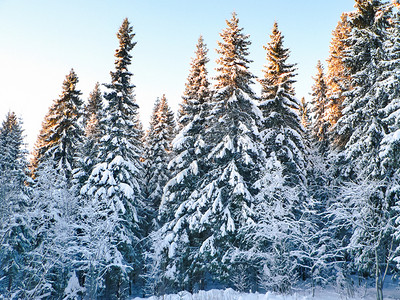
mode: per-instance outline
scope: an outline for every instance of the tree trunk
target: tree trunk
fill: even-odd
[[[383,290],[382,292],[383,285],[382,280],[380,276],[379,261],[377,247],[375,250],[376,269],[376,273],[375,277],[376,289],[377,300],[383,300]]]

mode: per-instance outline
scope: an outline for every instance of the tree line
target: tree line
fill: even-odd
[[[249,70],[249,36],[245,34],[235,13],[226,22],[227,26],[220,34],[215,82],[211,84],[207,71],[208,49],[202,37],[198,40],[176,120],[165,95],[156,100],[148,129],[144,132],[139,116],[129,69],[135,34],[128,20],[124,20],[117,34],[119,45],[115,53],[115,67],[103,93],[98,83],[85,104],[77,87],[78,76],[72,69],[64,81],[60,97],[54,101],[44,119],[30,163],[24,146],[22,122],[10,111],[0,129],[0,294],[7,299],[123,299],[133,295],[158,295],[185,290],[193,292],[203,289],[231,287],[241,291],[275,291],[288,294],[299,284],[307,284],[313,293],[318,286],[335,286],[343,295],[353,295],[356,279],[374,279],[378,299],[383,299],[383,284],[387,275],[399,276],[400,246],[399,158],[400,152],[400,16],[397,3],[378,0],[355,0],[355,11],[342,15],[332,35],[326,74],[322,63],[318,62],[310,103],[296,98],[294,89],[296,65],[289,62],[290,50],[285,48],[283,35],[275,21],[268,43],[264,46],[266,59],[262,78],[256,78]],[[251,88],[256,80],[261,86],[260,96]]]

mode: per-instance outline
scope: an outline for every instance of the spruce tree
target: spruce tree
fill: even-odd
[[[59,98],[53,102],[42,124],[42,128],[40,132],[35,146],[34,157],[32,163],[33,174],[35,174],[42,163],[51,161],[54,168],[68,180],[72,178],[72,171],[76,166],[77,145],[82,141],[83,132],[80,123],[80,119],[82,115],[82,101],[80,98],[81,92],[75,87],[79,80],[76,74],[72,68],[63,83],[63,91]]]
[[[311,124],[310,115],[310,111],[309,106],[304,97],[302,97],[300,101],[299,113],[301,118],[301,123],[304,129],[306,129],[306,131],[310,129],[310,122]]]
[[[307,206],[305,202],[307,198],[307,184],[306,180],[307,154],[303,136],[304,132],[299,114],[300,102],[295,98],[293,85],[295,73],[295,65],[287,62],[290,52],[283,45],[283,36],[275,21],[269,43],[265,46],[267,63],[264,69],[264,78],[260,80],[262,91],[259,106],[263,114],[263,122],[261,126],[261,133],[267,157],[267,161],[256,186],[259,188],[256,210],[260,219],[253,230],[252,239],[257,241],[254,245],[254,249],[264,266],[260,274],[260,283],[264,286],[284,293],[291,289],[293,279],[298,275],[300,262],[292,250],[301,248],[298,237],[302,235],[301,228],[307,230],[309,223],[302,217]]]
[[[0,129],[0,242],[0,294],[10,299],[16,292],[22,288],[24,276],[24,266],[27,264],[26,255],[32,246],[32,236],[26,214],[29,203],[30,190],[25,184],[30,182],[27,175],[27,168],[26,151],[24,147],[23,134],[21,123],[13,112],[9,112]]]
[[[134,85],[130,82],[132,74],[128,70],[131,60],[130,52],[136,44],[133,40],[132,28],[126,18],[117,34],[119,45],[115,54],[115,71],[111,72],[111,83],[106,85],[108,89],[104,96],[108,103],[102,123],[104,127],[99,143],[97,163],[94,167],[87,181],[81,189],[81,194],[91,200],[86,202],[92,207],[94,227],[98,229],[97,233],[108,241],[107,248],[103,249],[99,262],[107,267],[103,273],[104,289],[98,293],[103,297],[110,299],[127,296],[133,292],[130,288],[133,280],[137,280],[141,269],[141,255],[138,243],[142,237],[142,229],[144,217],[143,186],[143,168],[140,160],[142,153],[142,134],[138,127],[138,108],[133,93]]]
[[[303,143],[303,130],[298,112],[300,105],[299,101],[295,97],[293,88],[295,72],[295,65],[287,62],[290,53],[289,50],[283,47],[283,36],[278,28],[278,24],[275,22],[270,36],[271,40],[264,48],[267,52],[266,58],[267,64],[264,70],[264,78],[260,80],[262,88],[261,98],[259,106],[263,114],[263,123],[261,132],[268,156],[270,156],[274,153],[278,160],[282,162],[285,179],[290,186],[301,184],[305,184],[305,147]]]
[[[261,114],[254,101],[256,97],[250,86],[254,77],[249,71],[248,47],[250,42],[239,26],[235,12],[231,19],[226,21],[227,27],[220,35],[222,40],[217,51],[220,55],[218,63],[213,109],[210,113],[214,118],[207,125],[204,141],[208,149],[205,158],[208,162],[205,170],[195,161],[191,168],[184,170],[169,182],[166,189],[175,182],[180,185],[182,179],[187,179],[186,174],[191,172],[195,175],[199,172],[204,172],[197,185],[197,189],[190,192],[185,201],[182,201],[175,214],[174,221],[166,224],[169,230],[166,235],[166,241],[162,247],[166,260],[167,275],[171,280],[190,279],[184,272],[190,266],[202,275],[203,280],[193,278],[191,284],[195,286],[214,283],[224,286],[235,286],[234,275],[239,268],[248,273],[247,284],[253,282],[256,271],[250,259],[236,256],[236,249],[245,250],[247,246],[240,235],[245,233],[241,229],[254,221],[253,211],[256,192],[254,186],[264,156],[258,133],[259,118]],[[172,192],[168,201],[175,200]]]
[[[328,115],[327,112],[328,99],[327,96],[327,87],[323,67],[320,61],[318,61],[317,66],[317,73],[315,78],[313,78],[315,82],[312,88],[312,92],[311,96],[313,97],[311,101],[312,107],[311,113],[312,113],[313,122],[312,129],[315,140],[319,142],[321,151],[321,152],[325,154],[328,149],[328,137],[329,123],[327,120]]]
[[[327,59],[328,67],[326,79],[327,89],[327,96],[329,100],[327,107],[327,120],[330,124],[330,127],[334,126],[342,115],[343,103],[345,97],[345,93],[351,89],[350,70],[343,60],[346,54],[346,50],[349,46],[349,40],[351,29],[348,18],[349,18],[349,14],[343,13],[340,20],[332,34],[332,39],[330,45],[329,58]],[[334,136],[332,138],[336,145],[342,146],[343,142],[340,140],[340,136]],[[333,130],[332,132],[333,136],[335,133]]]
[[[171,176],[165,187],[159,211],[159,220],[163,226],[153,234],[153,243],[158,246],[162,241],[166,247],[174,245],[174,252],[165,252],[164,247],[157,247],[154,255],[159,258],[157,267],[163,271],[175,270],[173,274],[165,272],[161,277],[161,283],[158,292],[169,288],[171,282],[176,289],[184,289],[193,290],[205,288],[205,283],[203,279],[205,274],[205,268],[204,263],[196,252],[201,242],[198,229],[190,226],[190,220],[203,205],[202,203],[197,201],[198,194],[196,190],[200,180],[206,171],[208,163],[206,158],[208,147],[205,140],[204,131],[208,123],[210,101],[211,103],[209,84],[207,77],[206,65],[208,61],[207,55],[208,51],[201,35],[196,46],[195,56],[192,60],[180,109],[180,117],[178,121],[180,130],[172,143],[173,147],[173,157],[169,165]],[[170,237],[173,232],[173,239],[165,243],[166,237]],[[179,230],[174,231],[176,224],[179,224]],[[175,214],[179,209],[179,213]]]
[[[200,36],[196,48],[195,56],[192,60],[190,72],[185,85],[185,89],[180,106],[178,122],[180,129],[192,122],[194,117],[198,115],[200,106],[202,104],[210,98],[210,84],[207,77],[206,65],[209,61],[207,56],[208,50],[205,44],[202,36]]]
[[[154,108],[150,124],[149,130],[146,136],[145,156],[146,164],[145,189],[146,198],[149,202],[154,212],[158,212],[164,187],[170,178],[170,173],[168,169],[168,164],[171,158],[172,147],[171,143],[175,133],[175,121],[173,113],[169,106],[164,94],[161,99],[157,99]]]
[[[92,92],[90,93],[87,105],[84,108],[84,118],[83,122],[84,126],[84,134],[78,151],[76,168],[73,173],[74,188],[78,194],[83,185],[87,180],[94,166],[97,162],[98,148],[99,142],[104,130],[101,123],[104,118],[104,112],[103,97],[102,97],[99,83],[96,84]]]
[[[347,201],[335,203],[333,213],[336,220],[333,225],[339,226],[341,233],[345,232],[348,243],[343,248],[347,249],[347,253],[342,254],[353,259],[355,270],[369,274],[375,278],[377,294],[377,299],[383,299],[382,287],[387,268],[391,269],[393,250],[394,234],[397,230],[395,220],[398,193],[394,187],[397,185],[395,177],[390,177],[382,167],[382,154],[381,150],[388,132],[388,113],[396,104],[398,96],[398,77],[394,76],[392,70],[396,69],[397,61],[393,60],[387,48],[390,38],[389,29],[392,17],[391,5],[382,1],[370,0],[358,0],[355,5],[356,11],[350,15],[349,22],[352,29],[349,39],[350,44],[346,51],[344,61],[350,72],[352,89],[345,94],[343,116],[338,120],[335,130],[344,142],[342,150],[336,160],[337,172],[345,182],[339,193],[338,198]],[[343,223],[343,215],[347,221]],[[347,227],[343,228],[346,223]]]

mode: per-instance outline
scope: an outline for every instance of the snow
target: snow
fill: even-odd
[[[75,299],[79,298],[79,293],[81,293],[85,292],[85,288],[81,287],[79,283],[78,279],[75,272],[73,272],[72,275],[69,280],[68,283],[67,287],[66,287],[64,292],[65,296],[63,299]]]
[[[283,295],[272,292],[260,293],[246,293],[235,291],[229,288],[224,290],[220,290],[214,289],[206,291],[202,290],[196,293],[192,294],[186,291],[179,292],[179,293],[160,296],[154,296],[147,298],[134,298],[131,300],[140,300],[144,299],[151,300],[156,300],[160,299],[167,300],[207,300],[211,299],[220,300],[341,300],[345,299],[350,300],[360,300],[358,299],[371,300],[376,299],[373,288],[360,288],[355,291],[353,296],[351,297],[345,294],[345,292],[339,293],[332,289],[317,289],[314,298],[311,294],[311,290],[300,290],[290,295]],[[400,291],[397,287],[392,287],[385,292],[384,293],[384,299],[399,299]]]

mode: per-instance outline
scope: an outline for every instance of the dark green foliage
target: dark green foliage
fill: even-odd
[[[172,155],[172,140],[175,136],[175,121],[173,113],[169,106],[164,94],[161,99],[157,99],[154,107],[153,114],[151,118],[150,127],[146,137],[145,155],[146,173],[145,177],[146,183],[145,193],[151,207],[154,212],[153,217],[157,215],[160,204],[164,186],[170,178],[170,172],[168,169],[168,164]]]
[[[263,124],[260,130],[265,144],[267,156],[275,155],[284,167],[283,173],[288,184],[292,186],[299,184],[305,184],[305,175],[304,171],[306,166],[305,147],[302,136],[303,134],[300,117],[298,112],[300,105],[299,101],[295,98],[293,86],[295,73],[295,65],[287,63],[290,51],[283,47],[283,37],[275,21],[271,36],[271,41],[264,47],[267,51],[266,59],[267,63],[264,70],[264,78],[260,80],[262,91],[259,107],[263,114]]]
[[[330,126],[328,120],[327,111],[328,105],[327,90],[328,90],[322,64],[318,60],[317,69],[317,73],[315,78],[313,78],[315,82],[312,88],[313,91],[311,95],[313,97],[311,101],[312,109],[311,111],[313,120],[312,130],[314,139],[318,142],[321,152],[325,154],[328,149],[328,131]]]
[[[26,258],[26,254],[32,246],[32,235],[26,215],[29,203],[29,194],[30,190],[25,184],[29,182],[28,177],[26,174],[27,170],[26,151],[24,147],[23,134],[21,123],[13,112],[9,112],[0,129],[0,294],[6,297],[10,297],[14,292],[22,287],[25,274],[23,266],[27,263]]]
[[[35,145],[35,151],[32,165],[34,174],[42,163],[46,162],[51,160],[54,168],[58,170],[66,179],[70,180],[72,176],[72,171],[76,166],[77,147],[81,142],[83,135],[83,131],[80,124],[80,119],[82,115],[82,101],[80,97],[81,92],[75,88],[78,81],[78,77],[72,68],[63,83],[63,91],[59,99],[55,100],[49,110],[42,124],[42,128]]]

